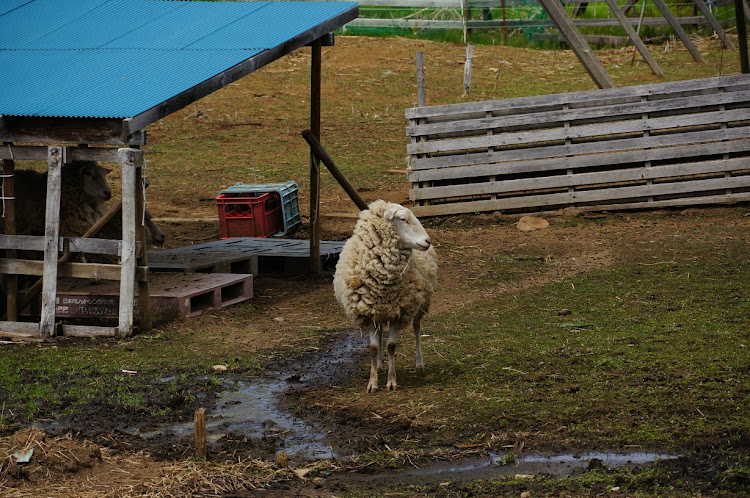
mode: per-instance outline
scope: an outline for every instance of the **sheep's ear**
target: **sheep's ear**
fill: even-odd
[[[397,210],[397,208],[389,208],[384,214],[384,219],[388,221],[392,221],[394,217]]]

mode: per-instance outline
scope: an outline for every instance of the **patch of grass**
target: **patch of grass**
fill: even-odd
[[[335,395],[346,405],[360,406],[364,413],[392,413],[392,417],[413,420],[410,441],[392,447],[413,449],[482,443],[496,450],[524,441],[527,451],[618,450],[631,447],[681,454],[703,454],[715,468],[705,479],[733,476],[738,485],[746,484],[750,403],[750,270],[746,238],[725,228],[697,223],[691,231],[666,230],[652,241],[633,247],[625,234],[619,234],[612,267],[486,300],[427,319],[422,328],[430,334],[422,343],[427,366],[425,376],[418,376],[408,364],[414,352],[409,340],[400,342],[405,359],[398,364],[401,391],[362,395],[358,385],[345,392],[338,388]],[[589,484],[580,478],[553,484],[555,490],[570,489],[600,491],[630,483],[639,491],[661,493],[673,468],[658,468],[652,473],[586,474]],[[482,489],[510,490],[519,484],[512,479]],[[504,272],[509,262],[502,257],[494,261]],[[532,488],[549,492],[543,479]]]

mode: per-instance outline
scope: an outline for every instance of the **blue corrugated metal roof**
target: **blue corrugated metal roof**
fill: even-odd
[[[133,117],[268,49],[272,49],[356,7],[356,2],[219,2],[148,0],[2,0],[0,7],[0,115],[117,118]]]

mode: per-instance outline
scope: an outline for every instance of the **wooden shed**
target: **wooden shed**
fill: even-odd
[[[27,337],[56,335],[129,335],[133,333],[135,286],[139,287],[141,329],[150,329],[149,276],[141,217],[143,206],[143,147],[148,143],[145,127],[281,57],[309,44],[312,48],[311,93],[311,131],[319,137],[321,46],[333,44],[333,30],[358,17],[357,2],[218,2],[150,0],[4,0],[0,5],[0,110],[0,158],[3,162],[3,199],[6,233],[0,236],[0,271],[7,283],[7,317],[0,324],[0,332],[7,336]],[[95,239],[99,223],[81,237],[59,237],[60,178],[63,165],[76,160],[116,161],[122,169],[122,240]],[[57,280],[59,276],[120,280],[118,327],[60,325],[55,317]],[[16,160],[46,160],[48,164],[45,236],[15,236],[14,173]],[[43,276],[40,322],[22,322],[18,317],[17,275]],[[119,255],[121,264],[111,265],[68,262],[68,256],[80,252]],[[44,251],[44,261],[17,259],[18,250]],[[316,157],[311,153],[311,175],[319,174]],[[118,205],[103,220],[119,213]],[[317,241],[311,240],[311,258]],[[317,177],[310,182],[317,189]],[[310,197],[317,203],[316,191]]]

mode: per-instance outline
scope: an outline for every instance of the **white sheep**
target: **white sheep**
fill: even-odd
[[[421,318],[427,313],[437,278],[437,257],[428,235],[419,221],[409,209],[397,204],[379,200],[370,204],[367,209],[361,212],[352,236],[344,245],[337,264],[333,283],[336,298],[353,324],[369,333],[371,368],[367,391],[372,392],[378,389],[378,371],[383,365],[383,329],[388,323],[389,331],[386,346],[389,360],[387,382],[387,389],[396,390],[395,351],[398,333],[412,322],[416,347],[416,369],[421,373],[424,369],[420,339]]]

